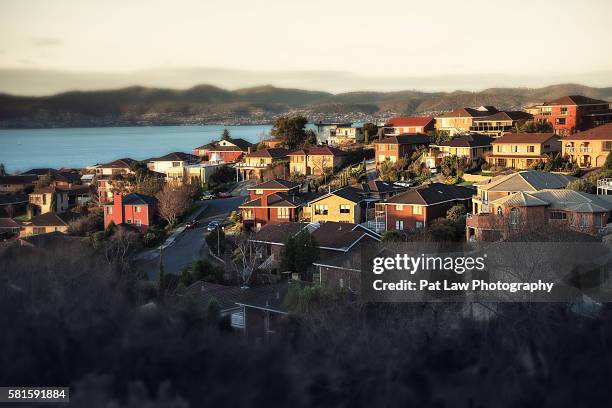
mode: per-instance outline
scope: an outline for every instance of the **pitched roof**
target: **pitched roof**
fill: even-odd
[[[233,138],[224,142],[232,143],[233,146],[220,146],[219,144],[223,140],[214,141],[204,145],[198,147],[195,149],[203,149],[201,150],[207,149],[213,151],[236,151],[236,149],[247,152],[246,151],[253,146],[253,144],[243,139],[239,138]]]
[[[477,147],[490,146],[494,138],[485,135],[475,134],[470,134],[468,135],[461,135],[454,138],[446,142],[438,143],[438,146],[459,147],[470,147],[472,148]]]
[[[415,127],[422,126],[426,126],[434,120],[434,117],[422,116],[415,116],[411,117],[395,117],[388,120],[385,124],[385,126],[394,127],[402,126],[405,127],[409,127],[413,126]]]
[[[306,204],[307,200],[299,194],[291,194],[283,192],[276,193],[267,195],[267,203],[266,207],[300,207]],[[262,198],[257,198],[240,205],[240,208],[258,207],[262,207]]]
[[[487,121],[491,121],[495,120],[500,121],[506,121],[513,120],[528,119],[532,118],[532,115],[526,112],[520,111],[500,111],[491,115],[479,117],[474,117],[474,122]]]
[[[0,218],[0,229],[12,229],[19,228],[20,226],[21,225],[11,218]]]
[[[374,143],[377,144],[428,144],[431,142],[431,138],[425,134],[403,134],[395,136],[389,136],[385,137],[381,140],[375,140]]]
[[[491,203],[499,205],[504,204],[504,205],[513,206],[529,207],[532,206],[545,206],[549,203],[536,197],[530,193],[522,192],[518,192],[513,194],[500,198],[491,202]]]
[[[323,195],[312,200],[309,202],[311,203],[315,202],[330,196],[337,196],[345,199],[355,203],[362,201],[366,192],[362,189],[351,186],[347,186]]]
[[[148,160],[149,162],[166,161],[192,161],[199,160],[199,157],[188,153],[180,152],[172,152],[157,158],[152,158]]]
[[[432,184],[420,186],[397,195],[387,200],[386,203],[395,204],[407,204],[432,205],[451,200],[464,200],[469,199],[475,194],[475,190],[467,187],[437,183],[430,183]]]
[[[510,192],[527,191],[536,191],[544,189],[562,189],[566,187],[569,182],[576,180],[575,177],[563,174],[554,173],[532,170],[526,170],[495,177],[486,183],[477,184],[478,190]]]
[[[342,156],[346,155],[346,152],[340,149],[334,147],[326,146],[315,146],[317,147],[312,147],[299,149],[288,153],[288,156],[292,156],[309,155],[313,156],[316,155],[323,155]]]
[[[34,217],[30,221],[32,226],[68,226],[70,222],[80,217],[78,214],[71,212],[56,213],[54,212],[46,212],[48,213],[41,214]]]
[[[22,175],[6,175],[0,176],[0,184],[9,185],[32,184],[37,180],[37,176],[32,174],[24,174]]]
[[[612,202],[593,194],[563,189],[546,189],[529,193],[519,192],[499,199],[491,202],[495,204],[502,204],[518,206],[539,206],[544,205],[548,206],[552,209],[583,213],[599,213],[612,211]]]
[[[243,289],[238,286],[230,286],[200,281],[194,283],[187,288],[184,293],[184,296],[191,297],[206,311],[211,300],[214,299],[219,303],[221,312],[223,312],[239,308],[238,302],[243,300],[245,288]]]
[[[552,105],[576,105],[597,104],[610,104],[610,102],[602,100],[592,98],[581,95],[567,95],[569,96],[564,96],[549,102],[544,103],[543,106]]]
[[[540,144],[557,137],[554,133],[506,133],[500,137],[496,139],[492,142],[493,144],[516,143],[535,143]]]
[[[29,194],[25,193],[21,193],[19,194],[0,194],[0,205],[5,205],[14,204],[25,203],[29,201]]]
[[[310,285],[306,282],[300,282],[289,281],[270,285],[264,285],[252,287],[245,289],[242,295],[242,299],[236,303],[241,306],[257,308],[279,313],[286,313],[286,310],[284,306],[286,296],[291,285]]]
[[[158,200],[154,197],[138,193],[131,193],[123,197],[123,205],[156,205]]]
[[[300,186],[300,184],[292,181],[281,179],[275,179],[260,183],[254,186],[247,189],[250,190],[264,190],[268,189],[277,190],[287,190],[295,188]]]
[[[561,141],[568,140],[612,140],[612,123],[608,123],[588,130],[576,133],[572,135],[566,136],[561,139]]]
[[[484,109],[471,108],[467,107],[458,108],[452,111],[442,114],[436,117],[443,118],[449,118],[478,117],[489,116],[492,114],[497,112],[496,108],[490,106],[488,107],[483,107]]]
[[[381,193],[396,192],[406,190],[406,187],[397,186],[391,183],[386,182],[381,180],[371,180],[366,183],[362,183],[362,189],[366,192],[376,192]]]
[[[125,158],[121,159],[118,159],[114,161],[107,163],[98,165],[98,168],[130,168],[133,164],[137,163],[137,161],[133,159],[129,158]]]
[[[288,150],[281,148],[268,148],[264,149],[261,149],[251,153],[247,154],[246,157],[269,157],[275,159],[280,158],[287,157],[288,153]]]

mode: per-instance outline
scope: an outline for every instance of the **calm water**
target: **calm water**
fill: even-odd
[[[258,142],[263,135],[268,135],[272,126],[225,126],[208,125],[206,126],[161,126],[139,127],[85,128],[59,129],[8,130],[0,130],[0,163],[4,163],[7,172],[24,171],[38,167],[74,167],[78,168],[111,161],[120,158],[129,157],[140,160],[162,155],[174,151],[190,152],[194,148],[219,138],[224,128],[229,129],[231,137],[242,138],[251,142]]]

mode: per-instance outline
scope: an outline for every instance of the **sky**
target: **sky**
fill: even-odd
[[[0,68],[7,79],[0,78],[0,91],[24,89],[26,93],[36,93],[35,87],[13,82],[16,71],[37,72],[41,83],[48,73],[65,75],[62,81],[54,77],[58,87],[72,87],[111,86],[137,80],[142,72],[165,72],[165,80],[153,79],[151,83],[172,86],[185,87],[180,71],[215,68],[230,71],[230,80],[219,86],[245,86],[239,81],[231,81],[232,69],[267,74],[274,82],[274,74],[292,74],[288,84],[299,83],[300,75],[327,76],[319,85],[343,88],[343,77],[347,77],[346,88],[361,86],[364,90],[382,86],[380,80],[392,78],[449,78],[484,75],[503,85],[519,85],[522,77],[526,82],[569,79],[596,86],[609,85],[601,83],[612,70],[611,26],[612,2],[607,0],[517,0],[513,1],[451,0],[421,1],[363,0],[171,0],[1,0],[0,5]],[[208,83],[206,74],[188,80]],[[307,86],[317,88],[316,77]],[[268,79],[256,75],[248,81]],[[100,78],[112,79],[101,83]]]

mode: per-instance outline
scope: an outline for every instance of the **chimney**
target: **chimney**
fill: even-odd
[[[267,195],[264,189],[262,196],[261,197],[261,204],[263,207],[267,207],[268,203],[268,193]]]
[[[115,224],[119,224],[124,222],[123,206],[122,199],[122,194],[119,192],[114,192],[113,205],[113,210],[112,219]]]

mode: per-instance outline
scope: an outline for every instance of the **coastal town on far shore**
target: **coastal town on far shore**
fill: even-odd
[[[612,241],[612,110],[609,102],[580,95],[571,95],[510,111],[490,106],[461,107],[431,116],[390,117],[375,123],[347,119],[346,123],[317,121],[295,113],[275,118],[270,135],[254,143],[233,136],[227,129],[216,140],[184,152],[173,152],[143,160],[133,160],[129,151],[112,161],[83,168],[35,168],[15,174],[0,167],[0,236],[4,244],[48,249],[73,244],[102,249],[109,260],[135,264],[152,291],[142,304],[178,294],[209,302],[213,297],[233,328],[264,337],[274,332],[281,316],[287,313],[288,282],[360,294],[359,258],[362,248],[383,242],[446,242],[547,241],[554,237],[569,241]]]

